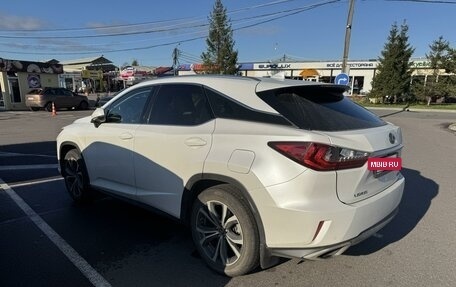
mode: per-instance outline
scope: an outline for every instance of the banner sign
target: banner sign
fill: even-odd
[[[41,86],[41,84],[40,75],[34,74],[29,74],[27,78],[27,80],[29,88],[40,88]]]
[[[0,72],[17,72],[36,73],[55,74],[59,74],[63,73],[63,65],[59,64],[40,62],[21,61],[15,60],[11,60],[0,58]]]

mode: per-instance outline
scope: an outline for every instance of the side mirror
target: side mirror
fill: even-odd
[[[97,129],[102,123],[106,122],[106,118],[105,111],[101,108],[97,108],[93,113],[91,119],[91,124],[92,122]]]

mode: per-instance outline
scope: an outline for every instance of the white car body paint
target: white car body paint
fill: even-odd
[[[268,142],[313,142],[361,151],[382,156],[393,154],[400,156],[402,141],[400,128],[388,123],[380,127],[337,132],[301,129],[291,126],[223,118],[216,118],[197,126],[167,126],[140,124],[130,125],[103,123],[97,128],[86,117],[64,129],[57,139],[59,150],[63,143],[71,143],[80,149],[86,162],[91,185],[102,188],[159,209],[179,219],[184,188],[192,177],[205,174],[218,175],[232,179],[242,184],[257,209],[265,237],[265,245],[275,255],[289,257],[313,258],[334,250],[342,252],[349,246],[374,233],[391,219],[401,200],[405,181],[400,172],[394,171],[377,178],[367,168],[367,164],[356,168],[333,171],[316,171],[291,160],[268,146]],[[219,91],[245,106],[267,114],[276,115],[280,114],[254,93],[293,85],[308,86],[318,84],[298,81],[279,81],[272,79],[261,79],[189,76],[155,80],[140,83],[120,93],[103,107],[107,107],[119,98],[136,88],[167,83],[195,83]],[[387,138],[390,133],[394,134],[395,140],[392,144]],[[99,115],[99,109],[93,116]]]

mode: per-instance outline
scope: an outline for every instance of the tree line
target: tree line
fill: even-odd
[[[389,35],[379,58],[379,63],[378,68],[372,82],[372,89],[369,95],[372,98],[380,98],[385,102],[395,103],[402,102],[408,102],[425,101],[428,105],[433,100],[444,102],[452,96],[456,96],[456,49],[451,47],[449,42],[441,36],[429,45],[429,51],[426,55],[429,67],[426,69],[425,73],[412,75],[415,70],[410,60],[415,49],[410,45],[408,37],[408,26],[405,22],[399,27],[395,22],[391,28]]]

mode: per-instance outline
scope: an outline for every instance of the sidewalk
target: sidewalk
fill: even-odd
[[[387,110],[400,111],[423,112],[433,112],[452,113],[456,113],[456,110],[435,109],[431,109],[413,108],[413,107],[405,109],[404,108],[390,107],[392,108],[384,107],[371,107],[368,106],[363,108],[374,110]]]

